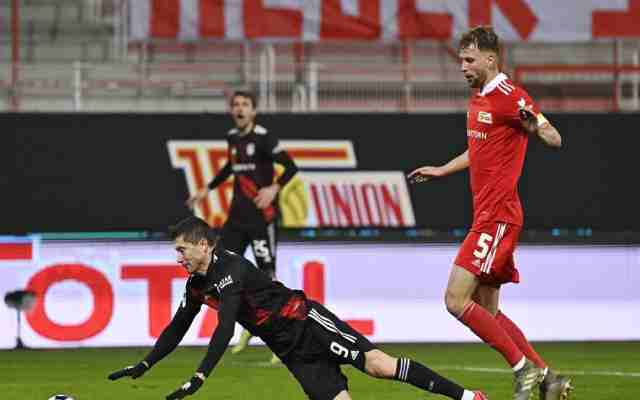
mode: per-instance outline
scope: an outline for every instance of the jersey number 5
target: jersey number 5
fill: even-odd
[[[484,259],[487,255],[489,251],[492,240],[493,242],[493,237],[486,233],[481,233],[477,243],[478,247],[474,252],[473,255],[479,259]]]

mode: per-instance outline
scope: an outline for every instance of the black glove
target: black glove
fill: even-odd
[[[182,399],[187,396],[193,394],[203,385],[204,381],[204,375],[199,373],[193,376],[190,381],[182,385],[182,387],[167,396],[165,400],[175,400]]]
[[[116,380],[129,375],[132,379],[136,379],[142,376],[149,368],[149,364],[145,361],[142,361],[134,366],[129,366],[125,368],[112,373],[108,377],[109,380]]]

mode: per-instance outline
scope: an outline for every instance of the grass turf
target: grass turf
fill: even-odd
[[[191,377],[205,352],[204,347],[180,347],[140,379],[132,380],[126,378],[113,382],[106,380],[108,373],[139,361],[149,349],[141,348],[37,350],[0,351],[0,392],[5,400],[46,400],[49,396],[59,393],[72,394],[76,400],[162,399]],[[542,356],[556,369],[572,376],[576,389],[570,398],[577,400],[619,400],[635,398],[640,392],[640,342],[579,342],[575,343],[537,343],[536,347]],[[491,400],[511,398],[512,376],[502,358],[485,344],[381,344],[380,348],[392,355],[409,357],[417,360],[468,388],[480,388],[488,394]],[[243,353],[236,355],[226,354],[200,391],[188,399],[246,400],[305,399],[303,392],[284,366],[269,366],[270,354],[264,346],[251,346]],[[408,384],[371,378],[350,367],[344,367],[344,372],[349,378],[351,396],[356,400],[380,399],[391,400],[431,398],[445,398],[424,393]]]

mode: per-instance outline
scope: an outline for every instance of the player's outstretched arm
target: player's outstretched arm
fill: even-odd
[[[132,379],[136,379],[142,376],[150,367],[148,363],[144,360],[133,366],[128,366],[120,370],[114,372],[107,376],[109,380],[116,380],[128,376],[132,378]]]
[[[241,301],[241,292],[237,284],[232,284],[232,286],[237,286],[228,290],[223,289],[223,297],[218,314],[219,321],[210,342],[207,352],[195,374],[179,388],[166,397],[167,400],[178,400],[195,393],[202,385],[220,359],[227,348],[233,335],[237,315]]]
[[[175,349],[186,333],[196,315],[199,311],[200,305],[195,303],[183,301],[171,322],[163,331],[150,352],[143,360],[134,366],[128,366],[109,375],[107,379],[116,380],[126,376],[136,379],[140,377],[155,364]]]
[[[210,183],[205,187],[201,189],[192,196],[188,198],[185,202],[185,204],[189,209],[193,209],[197,203],[205,199],[209,191],[214,189],[227,179],[232,173],[232,169],[231,165],[228,161],[220,171]]]
[[[418,183],[425,182],[433,178],[441,177],[449,175],[467,168],[469,167],[469,163],[468,150],[467,150],[444,165],[439,167],[433,166],[424,166],[416,169],[407,175],[410,183]]]

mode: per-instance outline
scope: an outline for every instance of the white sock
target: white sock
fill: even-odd
[[[475,393],[471,391],[467,390],[464,390],[463,396],[462,396],[461,400],[473,400],[475,396]]]
[[[526,361],[526,357],[523,356],[521,360],[512,368],[514,372],[516,372],[520,370],[520,369],[524,367]]]

